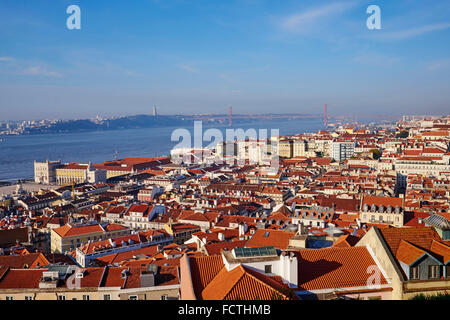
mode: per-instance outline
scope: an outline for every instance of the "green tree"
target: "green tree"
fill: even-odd
[[[375,159],[379,159],[381,156],[381,151],[378,149],[373,149],[369,151],[373,154],[373,158]]]
[[[450,300],[450,294],[446,291],[442,292],[444,293],[439,293],[435,295],[429,295],[419,294],[410,299],[411,300]]]
[[[402,131],[395,136],[398,138],[407,138],[409,136],[409,132],[405,130]]]

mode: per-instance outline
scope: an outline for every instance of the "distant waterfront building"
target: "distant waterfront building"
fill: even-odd
[[[332,144],[332,158],[336,161],[342,161],[348,159],[349,159],[354,155],[355,143],[356,142],[350,141],[334,141]]]
[[[44,162],[34,161],[34,179],[36,183],[48,184],[55,183],[56,181],[56,169],[60,167],[61,165],[61,161],[50,161],[48,160]]]
[[[65,185],[73,183],[91,183],[96,184],[105,182],[107,178],[107,174],[106,170],[99,169],[95,169],[91,163],[86,164],[80,163],[70,163],[62,166],[56,169],[56,180],[57,184],[61,185]]]
[[[107,179],[123,175],[136,173],[141,172],[148,169],[151,169],[170,162],[170,159],[166,157],[146,158],[131,158],[133,157],[112,161],[106,161],[100,164],[93,164],[94,168],[100,170],[105,170]]]
[[[298,157],[307,156],[308,146],[308,145],[307,141],[303,140],[295,140],[293,144],[293,157]]]
[[[221,141],[223,142],[219,142],[216,146],[216,153],[220,158],[224,158],[225,157],[230,156],[234,157],[238,155],[238,145],[236,142],[232,141]]]
[[[292,158],[293,156],[293,141],[291,140],[283,140],[279,142],[278,147],[279,153],[279,157],[286,158]]]

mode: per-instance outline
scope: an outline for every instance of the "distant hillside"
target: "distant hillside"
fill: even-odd
[[[201,120],[210,125],[219,124],[227,124],[229,120],[227,115],[178,115],[174,116],[160,115],[155,117],[151,115],[134,115],[132,116],[127,116],[114,119],[100,121],[87,119],[83,120],[72,120],[60,121],[53,124],[26,128],[23,134],[39,134],[62,133],[101,131],[127,129],[151,128],[160,127],[187,127],[192,126],[194,121]],[[270,119],[293,119],[298,118],[313,119],[318,117],[307,115],[272,115],[233,115],[233,124],[246,123]]]
[[[130,116],[98,122],[91,120],[75,120],[63,121],[47,126],[28,128],[25,134],[61,133],[77,132],[100,131],[126,129],[146,128],[159,127],[178,126],[192,124],[192,120],[183,119],[181,116],[159,116],[155,117],[147,115],[137,115],[135,116]]]

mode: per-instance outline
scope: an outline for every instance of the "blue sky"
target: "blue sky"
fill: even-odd
[[[442,114],[450,111],[450,1],[391,0],[387,1],[344,0],[340,1],[268,0],[148,0],[137,1],[102,0],[0,0],[0,120],[56,118],[84,118],[97,115],[111,116],[152,112],[152,104],[158,104],[160,114],[225,113],[231,104],[235,113],[321,113],[325,102],[329,105],[329,114]],[[71,3],[81,7],[81,30],[67,30],[66,25],[66,9]],[[375,4],[381,8],[381,30],[367,30],[367,6]]]

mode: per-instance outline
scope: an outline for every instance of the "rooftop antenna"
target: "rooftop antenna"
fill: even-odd
[[[229,109],[229,125],[231,128],[232,124],[232,106],[230,106]]]
[[[326,130],[328,126],[327,115],[327,104],[325,104],[324,113],[324,124]]]
[[[117,148],[114,152],[114,155],[113,156],[115,161],[119,160],[118,159],[118,153]]]

